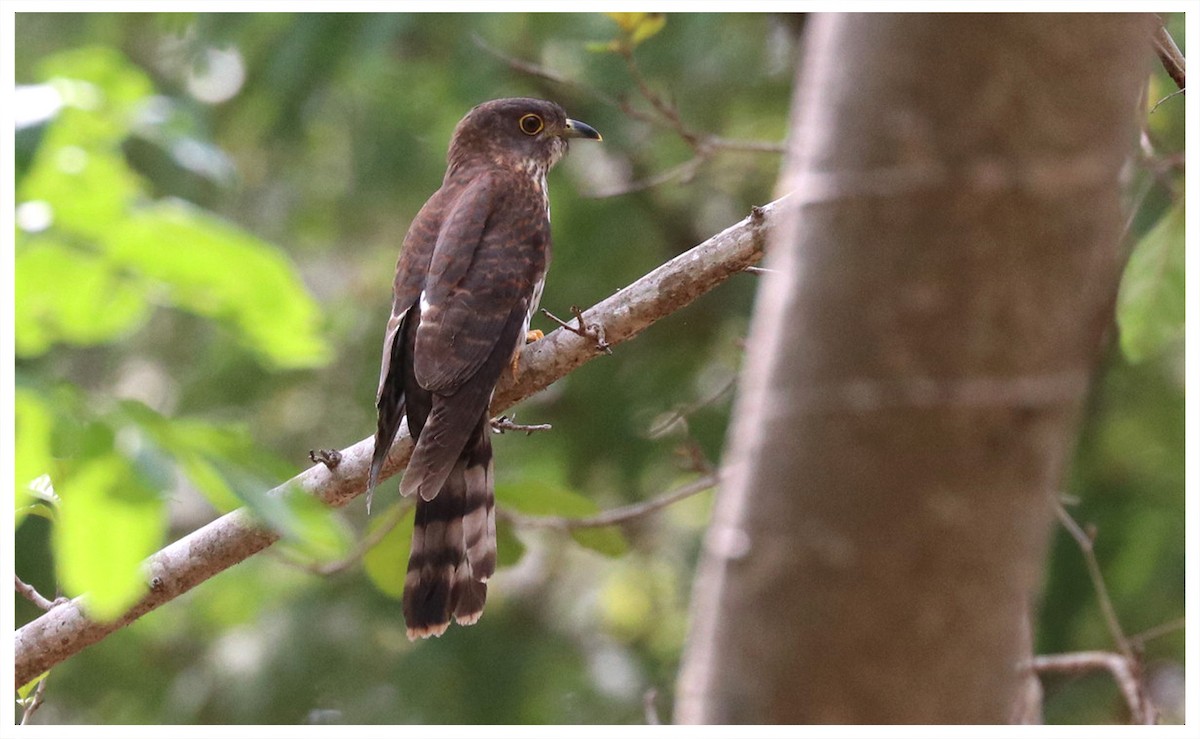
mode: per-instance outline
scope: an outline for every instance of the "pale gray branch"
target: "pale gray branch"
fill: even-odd
[[[146,561],[151,586],[146,596],[125,614],[109,624],[90,620],[79,604],[84,595],[57,607],[15,631],[15,683],[20,685],[222,571],[267,548],[280,537],[262,527],[244,507],[231,512],[162,549]],[[747,218],[675,258],[583,312],[587,324],[600,326],[607,345],[616,346],[633,338],[659,320],[684,307],[763,256],[766,231],[780,200],[757,209]],[[539,391],[602,353],[594,340],[560,329],[523,348],[520,378],[514,382],[507,374],[493,398],[493,416]],[[293,487],[318,497],[332,506],[342,506],[364,492],[374,440],[370,436],[341,451],[341,462],[334,470],[318,463],[270,492],[277,495]],[[389,452],[381,476],[385,479],[403,470],[413,446],[405,424]]]

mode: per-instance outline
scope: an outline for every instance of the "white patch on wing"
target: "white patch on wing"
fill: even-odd
[[[426,313],[431,310],[432,306],[427,299],[426,291],[422,290],[419,297],[419,303],[420,309],[422,313]]]

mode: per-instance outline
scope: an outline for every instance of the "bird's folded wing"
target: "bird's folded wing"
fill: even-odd
[[[417,383],[433,393],[451,394],[474,376],[492,353],[514,308],[520,303],[528,304],[538,265],[531,263],[529,244],[537,224],[525,214],[501,176],[483,173],[452,203],[438,236],[424,290],[420,298],[421,318],[417,331],[414,361]]]

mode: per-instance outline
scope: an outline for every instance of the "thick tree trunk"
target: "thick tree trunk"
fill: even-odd
[[[807,723],[1001,722],[1011,721],[1025,682],[1029,644],[1022,625],[1040,580],[1055,496],[1072,448],[1077,416],[1109,319],[1122,264],[1119,176],[1134,141],[1139,89],[1149,71],[1151,18],[1125,15],[961,15],[828,15],[810,21],[792,123],[792,148],[780,191],[791,192],[770,243],[768,276],[758,301],[722,484],[695,585],[691,628],[678,689],[676,720],[687,723]]]

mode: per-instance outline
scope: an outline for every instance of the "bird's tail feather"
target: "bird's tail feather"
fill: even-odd
[[[391,446],[405,417],[405,386],[404,369],[406,365],[405,353],[411,351],[407,337],[406,326],[409,318],[406,314],[388,349],[390,356],[387,374],[382,378],[377,397],[378,418],[372,460],[366,489],[367,495],[367,509],[369,514],[372,496]]]
[[[417,496],[413,536],[403,598],[403,608],[409,638],[437,636],[445,631],[451,618],[463,626],[475,623],[482,614],[487,592],[487,579],[494,573],[496,561],[494,498],[491,445],[485,418],[435,497],[428,501]]]

